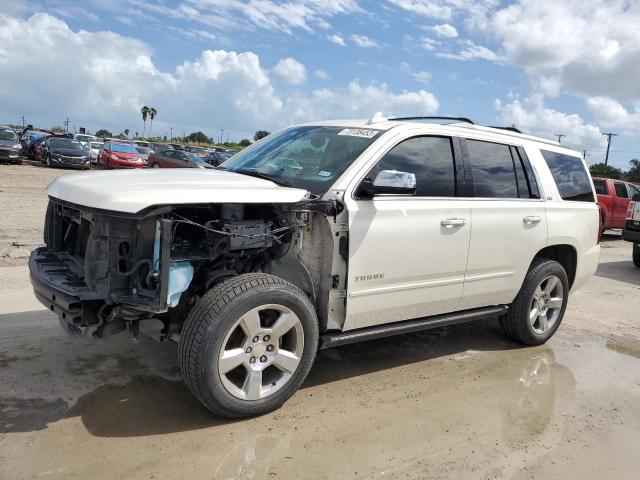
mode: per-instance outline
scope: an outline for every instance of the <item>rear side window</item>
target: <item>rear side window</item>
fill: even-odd
[[[417,190],[415,196],[430,197],[452,197],[456,195],[456,183],[454,159],[451,141],[449,137],[426,136],[410,138],[400,143],[391,149],[366,176],[373,180],[381,170],[395,170],[415,174]]]
[[[602,180],[597,180],[593,180],[596,193],[596,194],[603,195],[607,195],[606,182]]]
[[[560,195],[563,200],[576,201],[594,202],[595,200],[589,176],[585,168],[581,158],[544,150],[540,150],[547,164],[556,183]]]
[[[626,186],[624,183],[615,182],[614,185],[616,193],[617,196],[623,198],[628,198],[629,197]]]
[[[519,198],[518,186],[514,164],[509,145],[467,139],[466,142],[472,168],[474,196],[488,198]]]

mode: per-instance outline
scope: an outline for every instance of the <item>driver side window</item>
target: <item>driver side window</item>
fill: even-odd
[[[456,197],[456,175],[452,145],[450,137],[424,136],[405,140],[394,147],[379,161],[366,176],[373,181],[379,172],[385,170],[395,170],[415,174],[417,190],[415,197]]]

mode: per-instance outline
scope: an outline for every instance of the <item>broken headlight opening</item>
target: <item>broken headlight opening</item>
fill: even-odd
[[[297,214],[273,205],[251,204],[198,205],[175,207],[161,207],[135,216],[87,209],[52,199],[49,204],[45,225],[45,247],[35,250],[30,259],[32,278],[38,299],[57,314],[70,332],[103,337],[126,329],[137,336],[139,321],[154,318],[162,321],[161,340],[179,331],[182,321],[193,304],[214,284],[226,278],[249,272],[262,271],[268,263],[285,255],[298,231],[305,226]]]

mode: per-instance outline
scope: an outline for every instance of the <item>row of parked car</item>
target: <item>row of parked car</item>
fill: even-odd
[[[212,168],[224,162],[236,152],[221,147],[207,148],[171,143],[157,143],[142,141],[130,141],[118,139],[100,139],[94,135],[84,134],[56,134],[49,131],[31,128],[27,128],[18,133],[9,127],[0,127],[0,158],[13,163],[20,163],[23,156],[51,166],[81,169],[89,169],[93,166],[100,168]]]

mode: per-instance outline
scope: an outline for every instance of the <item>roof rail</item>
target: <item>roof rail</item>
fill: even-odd
[[[508,127],[492,126],[487,127],[490,128],[505,130],[514,132],[522,134],[523,132],[514,126]]]
[[[399,121],[422,120],[439,120],[437,119],[446,120],[454,120],[460,122],[468,123],[474,125],[475,125],[475,122],[465,117],[436,116],[416,116],[414,117],[404,117],[390,118],[389,121]]]

